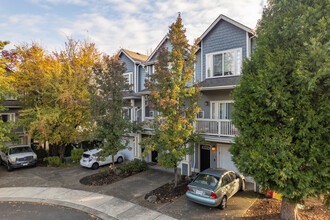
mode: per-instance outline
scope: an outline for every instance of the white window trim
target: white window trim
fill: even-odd
[[[123,75],[124,77],[128,75],[128,85],[132,86],[132,88],[134,88],[133,79],[133,72],[127,72],[129,73],[124,73]]]
[[[0,113],[0,116],[4,115],[8,115],[9,116],[9,120],[15,122],[16,120],[15,113]]]
[[[241,75],[241,72],[243,60],[242,48],[234,48],[234,49],[219,51],[211,53],[209,53],[205,54],[205,75],[206,79],[216,78],[225,77],[230,77],[234,76]],[[239,50],[241,55],[241,63],[239,65],[240,68],[239,69],[237,73],[237,74],[222,76],[213,76],[213,59],[212,62],[212,66],[211,64],[212,72],[212,76],[208,77],[207,70],[208,65],[207,64],[207,56],[211,56],[213,57],[214,55],[227,53],[230,52],[236,51]],[[223,69],[224,67],[224,61],[223,63]],[[224,55],[223,58],[224,60]]]
[[[212,108],[212,104],[214,103],[217,107],[218,104],[227,103],[234,103],[234,100],[223,100],[219,101],[210,101],[210,119],[212,119],[212,113],[213,115]],[[225,120],[227,120],[226,118]],[[229,118],[228,120],[230,120]]]

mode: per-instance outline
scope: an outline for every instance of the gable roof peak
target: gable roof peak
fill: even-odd
[[[217,24],[222,20],[226,21],[239,28],[249,33],[253,34],[253,29],[250,28],[230,18],[222,14],[220,14],[216,20],[212,23],[200,37],[200,41],[203,40],[203,39]]]
[[[126,49],[121,49],[119,53],[119,56],[122,52],[123,53],[127,56],[133,60],[133,62],[145,62],[148,58],[148,56],[140,53],[138,52],[131,51]]]

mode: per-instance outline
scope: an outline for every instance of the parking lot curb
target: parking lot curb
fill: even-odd
[[[93,215],[103,219],[141,219],[145,220],[164,219],[175,219],[158,212],[115,197],[96,193],[79,190],[74,190],[65,188],[49,187],[5,187],[0,189],[0,201],[5,202],[15,201],[16,202],[32,202],[57,205],[63,206],[79,210]]]

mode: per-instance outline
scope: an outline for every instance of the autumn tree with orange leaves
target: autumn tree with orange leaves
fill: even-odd
[[[193,125],[196,120],[196,116],[200,109],[197,104],[200,94],[198,85],[189,85],[193,82],[194,68],[194,64],[196,60],[195,54],[197,46],[189,46],[180,14],[177,19],[170,27],[168,35],[168,39],[172,46],[172,51],[168,51],[164,46],[159,50],[158,61],[155,67],[155,73],[150,76],[150,80],[145,86],[151,91],[149,101],[152,108],[159,112],[159,115],[155,118],[153,127],[154,131],[153,135],[143,140],[141,144],[144,149],[144,156],[154,150],[158,151],[158,162],[167,168],[174,168],[175,184],[175,188],[177,185],[177,165],[183,160],[185,156],[193,153],[193,146],[189,143],[196,142],[200,142],[200,136],[196,133]]]
[[[17,61],[17,70],[14,75],[15,76],[14,85],[20,95],[21,100],[24,106],[19,118],[20,122],[26,129],[33,139],[37,140],[41,143],[48,142],[59,150],[60,157],[63,158],[66,146],[74,142],[83,135],[91,131],[91,111],[89,107],[90,101],[90,94],[89,87],[93,81],[93,68],[95,64],[99,59],[100,55],[93,43],[77,41],[69,39],[64,50],[58,52],[50,53],[37,44],[18,46],[14,52],[20,55]]]

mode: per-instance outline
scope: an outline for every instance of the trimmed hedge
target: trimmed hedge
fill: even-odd
[[[72,163],[76,164],[79,163],[80,160],[83,154],[84,150],[85,149],[75,149],[71,150],[71,159]]]
[[[131,160],[128,164],[120,166],[118,169],[121,171],[119,172],[128,173],[135,173],[145,171],[148,169],[148,165],[146,161],[141,160],[137,159]]]

